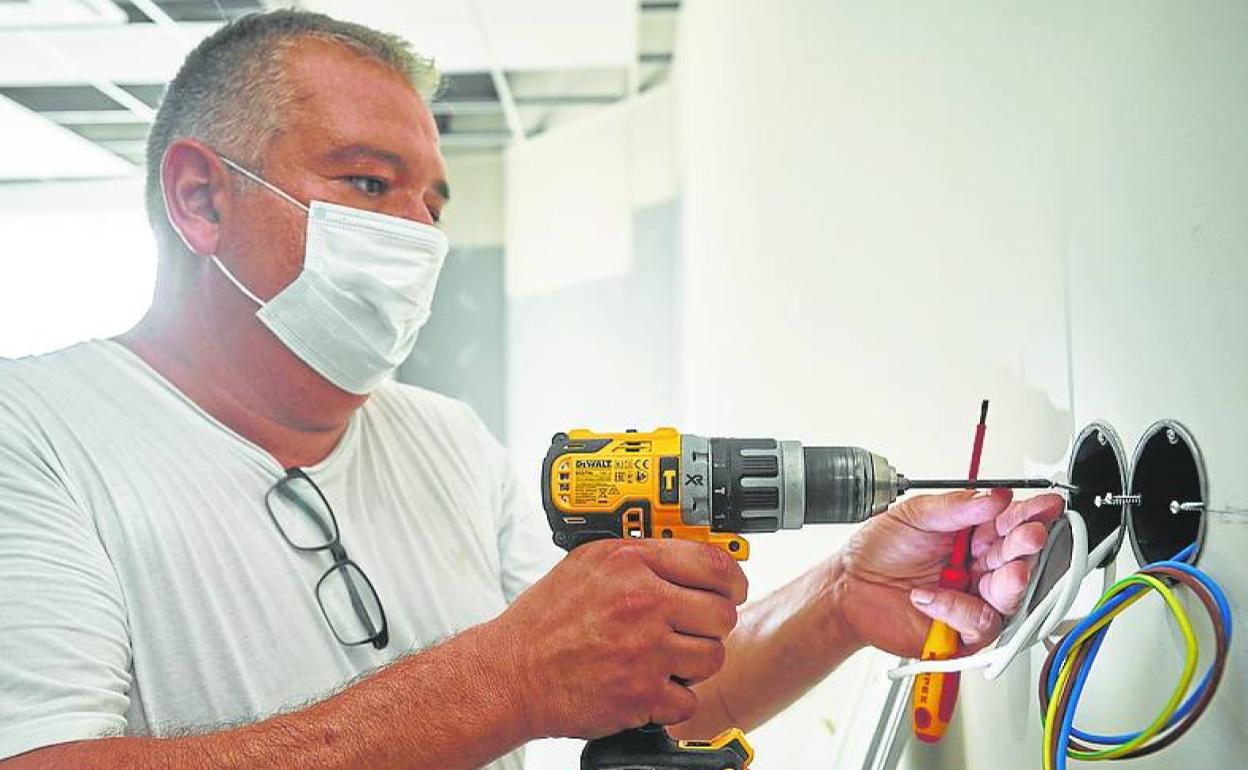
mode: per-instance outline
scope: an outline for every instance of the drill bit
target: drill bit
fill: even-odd
[[[972,482],[965,479],[907,479],[903,477],[898,480],[899,491],[923,489],[995,489],[999,488],[1022,489],[1060,489],[1072,492],[1077,491],[1077,487],[1050,479],[1044,478],[1009,479],[979,479]]]

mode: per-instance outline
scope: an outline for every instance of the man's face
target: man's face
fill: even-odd
[[[339,44],[313,39],[303,40],[286,58],[286,68],[294,94],[282,117],[282,128],[265,150],[262,176],[303,203],[320,200],[435,224],[448,200],[445,166],[438,147],[437,129],[432,114],[405,78],[378,62],[368,59]],[[306,213],[256,184],[242,180],[227,222],[223,218],[218,254],[228,255],[242,281],[263,297],[270,297],[293,280],[303,265]]]

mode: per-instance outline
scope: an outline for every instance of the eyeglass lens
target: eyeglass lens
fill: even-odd
[[[317,586],[317,595],[326,618],[339,641],[348,645],[362,644],[374,640],[381,632],[384,625],[384,617],[379,599],[369,580],[354,562],[344,561],[336,564],[323,576]]]
[[[337,526],[329,506],[317,488],[307,477],[300,475],[290,475],[275,486],[268,497],[269,509],[275,522],[288,542],[295,548],[309,550],[326,548],[338,538]]]

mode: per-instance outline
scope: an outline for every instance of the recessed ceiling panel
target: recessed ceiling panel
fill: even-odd
[[[64,178],[94,178],[124,176],[133,173],[133,166],[120,158],[85,139],[44,119],[9,99],[0,97],[0,123],[4,132],[4,141],[0,143],[0,180],[34,180]]]
[[[495,62],[506,70],[573,68],[628,65],[637,52],[637,0],[475,0],[481,24],[468,0],[416,1],[403,3],[401,12],[389,0],[308,0],[307,8],[371,25],[406,37],[420,53],[433,57],[444,72],[489,71]]]
[[[124,24],[127,16],[114,4],[108,0],[21,0],[17,2],[0,2],[0,28],[26,28],[36,26],[52,26]]]

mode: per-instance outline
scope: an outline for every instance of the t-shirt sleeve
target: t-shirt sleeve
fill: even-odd
[[[58,473],[55,454],[37,439],[37,431],[17,420],[12,412],[0,407],[0,760],[48,745],[123,733],[128,705],[130,646],[124,603],[116,575],[89,516],[81,509]]]

